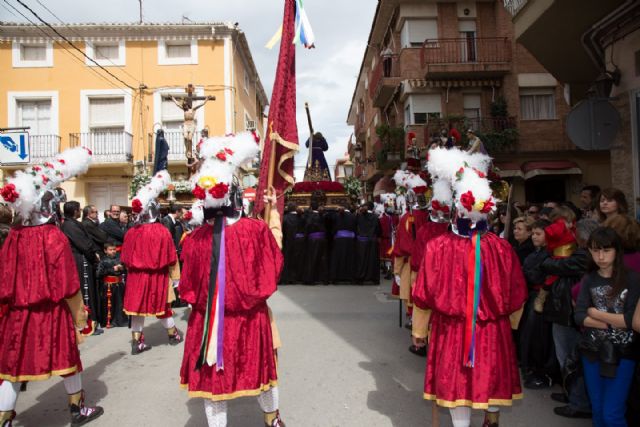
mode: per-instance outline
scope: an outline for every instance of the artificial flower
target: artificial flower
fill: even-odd
[[[15,202],[18,198],[19,197],[19,193],[17,193],[15,185],[11,183],[9,183],[0,189],[0,196],[6,201],[10,203],[11,203]]]
[[[470,190],[460,196],[460,202],[465,209],[470,213],[473,209],[475,202],[475,198]]]
[[[228,185],[222,182],[216,184],[216,185],[209,189],[209,193],[212,197],[217,199],[224,198],[226,195],[228,191],[229,187]]]
[[[138,199],[136,198],[132,200],[132,211],[136,214],[140,214],[138,213],[142,212],[143,208],[141,201]]]
[[[193,188],[192,193],[197,199],[204,200],[206,196],[205,190],[201,187],[198,185],[196,185],[194,189]]]
[[[201,176],[198,181],[198,185],[204,189],[207,190],[211,188],[217,184],[217,180],[212,176]]]

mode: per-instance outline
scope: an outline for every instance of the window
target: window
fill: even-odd
[[[250,116],[245,112],[244,114],[245,124],[245,130],[249,131],[254,130],[256,130],[256,122],[253,120],[252,120]]]
[[[251,82],[248,71],[245,68],[244,73],[244,89],[247,94],[249,94],[249,89],[251,85]]]
[[[13,42],[12,51],[13,67],[49,67],[53,66],[53,43],[49,41],[47,42],[29,43]]]
[[[120,132],[124,131],[125,125],[124,121],[125,109],[125,102],[124,97],[91,97],[89,100],[89,132]]]
[[[438,39],[438,35],[437,18],[432,18],[430,19],[407,19],[404,24],[401,33],[401,42],[403,48],[412,47],[422,47],[426,39]]]
[[[17,100],[17,125],[23,127],[30,127],[29,132],[32,135],[46,135],[51,134],[51,99],[45,100]]]
[[[124,39],[119,41],[111,42],[94,42],[86,41],[86,53],[88,57],[93,59],[101,66],[125,66],[125,43]],[[95,63],[87,59],[85,60],[86,64],[90,66],[95,66]]]
[[[184,119],[184,112],[170,99],[161,99],[161,123],[163,128],[168,131],[172,131],[181,130],[183,125]],[[182,95],[185,93],[183,91]]]
[[[555,103],[554,88],[537,88],[535,89],[520,89],[520,112],[522,120],[545,120],[556,119]]]
[[[476,34],[476,24],[475,20],[461,20],[459,23],[459,30],[461,41],[461,58],[462,62],[475,62],[477,57]]]
[[[409,96],[409,97],[405,106],[405,125],[422,124],[426,124],[431,119],[439,118],[441,113],[441,94],[418,94]]]
[[[170,41],[160,40],[158,43],[158,59],[159,65],[181,65],[198,64],[197,40],[190,40]]]
[[[463,113],[465,117],[472,120],[479,119],[481,116],[481,94],[463,94]]]

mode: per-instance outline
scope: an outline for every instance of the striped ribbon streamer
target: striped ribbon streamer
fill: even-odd
[[[471,238],[472,245],[468,255],[467,291],[466,312],[466,321],[464,345],[464,359],[463,363],[465,367],[473,368],[475,364],[476,334],[477,316],[479,304],[482,279],[481,246],[481,238],[480,233],[475,233]]]

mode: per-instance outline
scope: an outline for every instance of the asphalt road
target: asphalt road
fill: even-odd
[[[270,301],[284,343],[279,353],[281,413],[288,427],[375,426],[431,426],[431,403],[422,399],[425,360],[407,352],[410,341],[408,330],[398,327],[398,302],[388,299],[389,283],[378,286],[282,286]],[[80,347],[84,366],[83,379],[87,403],[97,403],[105,408],[105,415],[89,425],[97,427],[206,426],[202,399],[189,399],[177,384],[183,346],[168,346],[165,333],[158,321],[147,319],[146,342],[155,348],[139,356],[130,356],[130,331],[126,328],[114,328],[99,336],[90,338]],[[16,426],[68,426],[67,398],[62,382],[56,378],[45,381],[32,382],[18,400]],[[525,399],[502,411],[501,426],[588,427],[591,420],[570,420],[553,415],[552,409],[555,404],[549,397],[552,390],[535,391],[525,390]],[[229,425],[233,427],[263,426],[260,410],[255,398],[241,398],[229,403]],[[188,311],[180,308],[176,316],[178,326],[184,330]],[[451,427],[448,411],[440,410],[441,427]],[[483,421],[481,411],[475,411],[472,425],[479,427]]]

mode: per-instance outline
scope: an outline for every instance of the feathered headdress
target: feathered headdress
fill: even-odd
[[[165,191],[171,182],[171,178],[169,174],[166,170],[158,171],[152,178],[151,181],[139,190],[132,201],[132,213],[139,215],[145,215],[156,202],[157,198],[161,192]]]
[[[28,221],[31,215],[45,208],[40,201],[46,193],[54,190],[63,182],[87,171],[90,163],[92,154],[89,149],[82,147],[75,147],[58,154],[55,158],[40,165],[31,166],[23,171],[17,171],[14,176],[8,179],[6,184],[0,190],[1,201],[10,205],[16,214],[22,218],[23,222]]]

